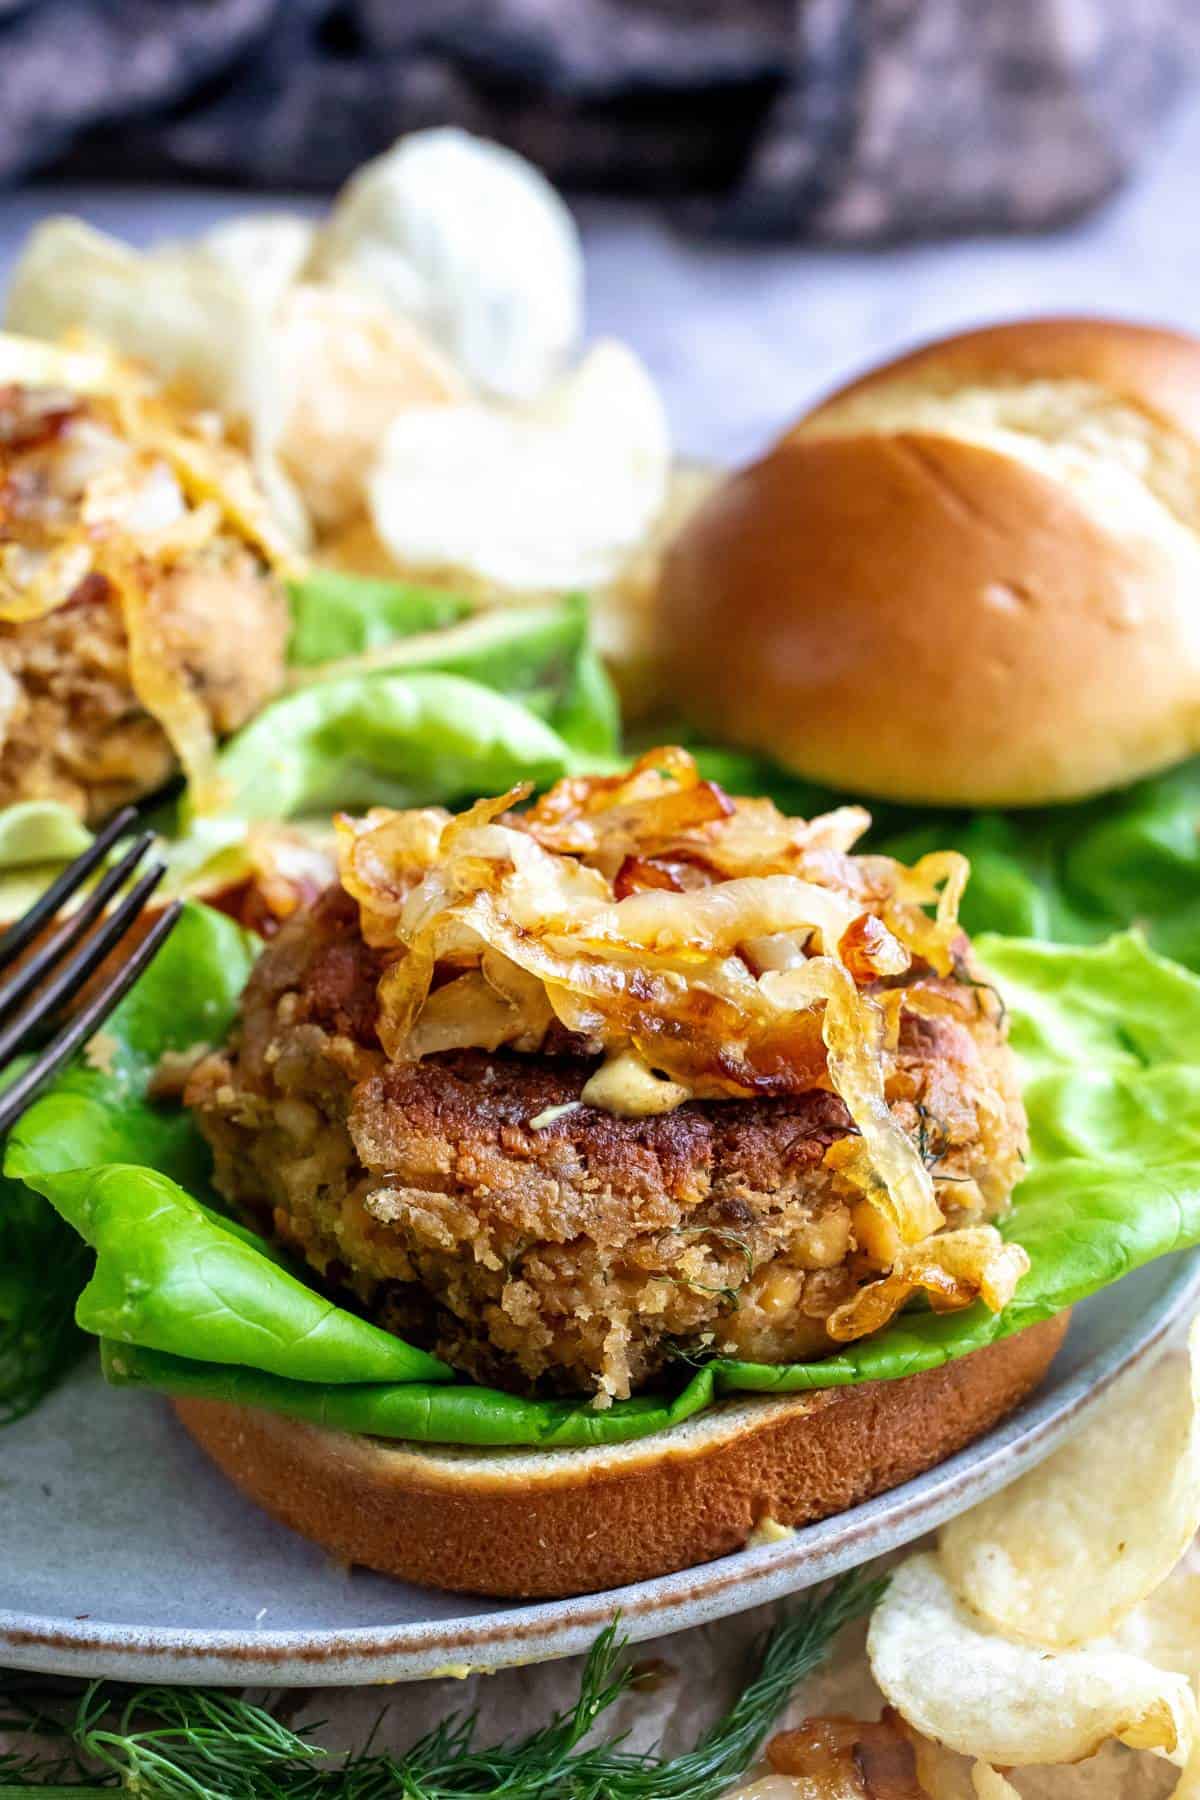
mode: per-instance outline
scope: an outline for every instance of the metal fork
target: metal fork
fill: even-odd
[[[64,903],[76,895],[119,840],[138,822],[131,806],[115,816],[81,856],[67,866],[35,904],[0,936],[0,1077],[33,1036],[50,1028],[65,1005],[78,995],[97,967],[120,946],[137,922],[166,870],[160,861],[150,865],[106,918],[107,908],[138,869],[155,838],[150,830],[139,835],[125,854],[103,874],[89,894],[24,961],[18,961],[40,935],[49,929]],[[48,1081],[108,1017],[155,956],[181,915],[181,902],[173,901],[81,1007],[68,1015],[18,1076],[0,1090],[0,1133],[7,1131]]]

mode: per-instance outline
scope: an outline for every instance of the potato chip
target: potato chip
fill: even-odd
[[[52,341],[80,328],[120,353],[140,361],[163,380],[182,382],[201,402],[232,412],[245,411],[252,364],[265,347],[256,330],[256,316],[227,270],[216,259],[169,252],[145,255],[73,218],[54,216],[35,228],[15,268],[8,293],[5,321],[9,329]]]
[[[986,1762],[976,1761],[971,1769],[971,1781],[977,1800],[1021,1800],[1018,1792],[1010,1782],[996,1769]]]
[[[296,214],[274,213],[238,216],[209,229],[193,246],[176,246],[180,249],[199,249],[211,256],[229,273],[242,291],[267,310],[276,307],[291,287],[298,282],[313,249],[317,228],[308,220]]]
[[[1200,1570],[1183,1567],[1177,1570],[1122,1621],[1116,1631],[1104,1644],[1138,1655],[1159,1667],[1186,1674],[1194,1683],[1200,1682]]]
[[[212,408],[246,431],[257,476],[279,521],[294,542],[303,545],[309,537],[308,517],[276,458],[275,445],[284,424],[288,401],[274,371],[271,312],[262,294],[239,279],[232,259],[201,243],[141,253],[73,218],[57,217],[45,221],[32,234],[13,272],[5,321],[12,329],[52,341],[78,329],[146,367],[164,382],[177,384],[194,403]]]
[[[1172,1800],[1200,1800],[1200,1743],[1198,1743],[1187,1763],[1172,1793]]]
[[[362,510],[366,479],[394,417],[413,407],[439,407],[468,400],[467,386],[456,370],[417,327],[397,317],[370,293],[301,282],[283,295],[276,307],[272,349],[277,381],[288,398],[276,445],[279,460],[295,484],[320,532],[339,531]]]
[[[558,374],[579,341],[582,326],[583,274],[579,237],[569,209],[540,172],[514,152],[451,128],[414,133],[358,171],[339,196],[313,257],[312,274],[362,282],[401,316],[421,326],[475,382],[492,394],[512,400],[531,400]]]
[[[963,1598],[996,1628],[1051,1648],[1066,1648],[1107,1634],[1166,1578],[1200,1528],[1200,1319],[1192,1329],[1188,1357],[1174,1356],[1128,1376],[1078,1434],[1011,1486],[953,1520],[941,1530],[940,1549],[946,1571]]]
[[[899,1567],[871,1620],[867,1649],[874,1677],[886,1698],[919,1733],[992,1765],[1050,1764],[1079,1761],[1113,1738],[1133,1748],[1156,1750],[1183,1767],[1190,1756],[1196,1734],[1197,1704],[1187,1679],[1120,1650],[1045,1651],[996,1633],[955,1595],[935,1554],[923,1552]]]
[[[660,397],[644,366],[625,346],[608,341],[595,347],[577,371],[532,408],[522,410],[475,406],[412,409],[393,421],[368,488],[368,504],[375,530],[399,565],[418,571],[457,570],[514,593],[558,591],[606,582],[646,531],[664,500],[670,457],[668,429]]]
[[[121,378],[119,361],[99,348],[59,346],[4,330],[0,335],[0,385],[11,384],[65,388],[74,395],[111,394]]]

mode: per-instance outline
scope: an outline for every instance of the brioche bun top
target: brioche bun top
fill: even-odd
[[[682,529],[665,557],[659,596],[660,651],[671,700],[705,734],[766,753],[802,775],[853,791],[916,803],[1030,805],[1068,800],[1128,783],[1200,748],[1200,341],[1173,332],[1097,319],[1050,319],[994,327],[943,340],[885,365],[834,393],[785,434],[763,459],[724,482]]]

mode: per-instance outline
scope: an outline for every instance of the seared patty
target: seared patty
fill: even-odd
[[[880,1266],[865,1253],[869,1209],[827,1156],[854,1129],[841,1099],[824,1088],[792,1098],[691,1102],[657,1118],[619,1118],[578,1101],[595,1064],[563,1040],[556,1055],[455,1052],[413,1063],[388,1063],[374,1034],[379,957],[361,941],[355,906],[338,887],[286,925],[252,975],[231,1049],[207,1057],[192,1074],[186,1097],[214,1151],[216,1186],[245,1218],[303,1255],[330,1286],[353,1292],[369,1314],[478,1378],[527,1391],[585,1391],[623,1397],[678,1356],[716,1351],[764,1361],[802,1360],[830,1349],[827,1316]],[[933,980],[941,1012],[903,1012],[887,1090],[893,1113],[949,1182],[938,1194],[953,1223],[974,1223],[1000,1210],[1015,1179],[1024,1121],[993,1004],[971,984]]]

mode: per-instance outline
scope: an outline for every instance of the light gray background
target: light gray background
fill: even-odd
[[[631,206],[589,203],[579,208],[588,257],[590,335],[614,334],[633,343],[662,385],[681,455],[739,461],[756,451],[824,388],[885,352],[953,328],[1040,311],[1098,311],[1200,330],[1200,100],[1199,96],[1165,123],[1162,140],[1142,177],[1104,209],[1073,228],[1040,238],[990,238],[870,251],[716,248],[682,239],[650,212]],[[221,216],[279,207],[281,201],[219,192],[59,188],[48,185],[0,198],[0,284],[29,226],[48,211],[69,210],[134,241],[191,234]]]

